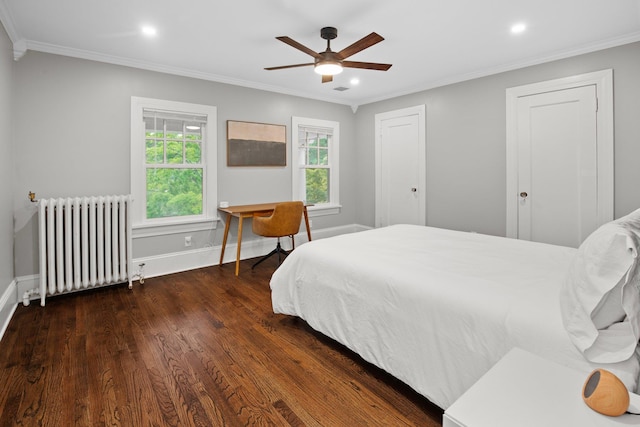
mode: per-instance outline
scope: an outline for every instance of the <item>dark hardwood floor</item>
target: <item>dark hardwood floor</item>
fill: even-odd
[[[19,306],[0,344],[0,425],[47,426],[243,426],[264,425],[287,426],[441,426],[442,411],[399,381],[364,361],[344,347],[314,331],[301,319],[272,313],[268,281],[277,261],[268,260],[253,271],[250,260],[242,262],[240,277],[235,277],[233,263],[146,280],[143,286],[136,282],[133,291],[122,285],[50,298],[44,308],[35,303],[28,307]]]

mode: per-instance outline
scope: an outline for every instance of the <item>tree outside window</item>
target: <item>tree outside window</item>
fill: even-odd
[[[217,197],[217,160],[216,140],[217,110],[215,106],[137,97],[131,97],[131,191],[134,199],[132,216],[134,228],[153,228],[152,233],[174,232],[185,228],[189,224],[212,224],[215,229]]]
[[[293,199],[302,200],[315,207],[334,206],[339,205],[338,192],[338,144],[339,124],[336,122],[305,118],[293,117],[292,122],[293,135],[295,135],[294,152],[292,158],[298,160],[293,166]]]
[[[204,123],[179,119],[168,119],[148,112],[144,119],[145,123],[146,194],[146,215],[147,219],[199,215],[203,214],[203,175],[202,148]]]

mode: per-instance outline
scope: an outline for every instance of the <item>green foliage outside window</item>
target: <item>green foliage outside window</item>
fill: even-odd
[[[329,169],[323,168],[317,169],[305,169],[306,187],[306,202],[312,204],[321,204],[329,202]]]
[[[307,203],[314,204],[321,204],[329,202],[329,168],[319,168],[307,167],[305,170],[306,198]],[[325,136],[320,136],[315,134],[308,134],[306,142],[306,166],[327,166],[329,162],[328,138]]]
[[[147,219],[180,216],[201,215],[203,211],[203,168],[200,166],[202,162],[202,142],[199,128],[196,132],[166,132],[146,129],[145,158],[148,166],[146,172],[147,202]],[[181,165],[192,165],[195,167],[185,167]],[[156,124],[163,124],[161,119]],[[175,126],[175,121],[171,124]]]
[[[203,213],[202,199],[203,187],[203,168],[187,169],[154,168],[147,168],[147,218],[159,218],[176,216],[199,215]]]

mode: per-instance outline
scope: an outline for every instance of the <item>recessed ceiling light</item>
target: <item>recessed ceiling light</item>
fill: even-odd
[[[150,37],[152,37],[156,35],[157,34],[157,30],[154,27],[150,26],[143,26],[141,29],[143,35]]]
[[[358,78],[353,78],[350,80],[350,84],[354,85],[358,85],[360,82]]]
[[[516,23],[518,24],[514,24],[511,28],[511,32],[514,34],[518,34],[524,32],[526,29],[526,24],[522,23]]]

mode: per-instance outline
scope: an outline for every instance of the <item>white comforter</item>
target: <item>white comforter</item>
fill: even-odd
[[[347,346],[365,359],[392,374],[444,409],[448,407],[514,346],[585,372],[585,377],[593,368],[573,346],[563,326],[560,314],[558,293],[576,249],[484,235],[411,225],[397,225],[310,242],[296,249],[273,275],[271,285],[274,312],[302,317],[313,328]],[[630,387],[635,388],[638,375],[638,360],[634,359],[615,365],[601,365],[617,374]]]

